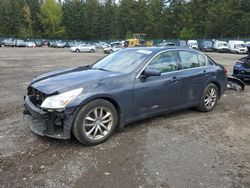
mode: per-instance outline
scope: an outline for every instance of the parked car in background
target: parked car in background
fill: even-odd
[[[102,48],[103,49],[109,47],[109,44],[105,42],[101,42],[97,43],[98,48]]]
[[[14,47],[15,45],[15,40],[11,38],[10,38],[3,40],[3,46],[6,47]]]
[[[48,47],[55,48],[56,45],[56,41],[48,41]]]
[[[105,57],[93,64],[84,67],[70,68],[42,74],[34,78],[28,87],[28,92],[25,98],[25,111],[26,117],[32,131],[39,135],[63,139],[69,139],[72,134],[82,143],[86,145],[93,145],[101,143],[107,140],[114,132],[117,127],[122,127],[129,123],[161,114],[186,108],[195,107],[204,112],[212,111],[225,90],[227,85],[227,78],[225,68],[214,61],[202,53],[192,49],[171,47],[172,48],[152,47],[138,47],[136,48],[127,48],[111,54]]]
[[[31,48],[35,48],[36,47],[36,43],[33,41],[28,41],[26,45],[27,47]]]
[[[197,40],[188,40],[187,43],[187,45],[189,48],[198,49],[198,44]]]
[[[217,52],[227,52],[225,53],[229,52],[229,48],[228,43],[224,41],[214,40],[213,47],[214,51]]]
[[[245,44],[245,46],[250,45],[250,41],[247,41]]]
[[[232,40],[228,41],[228,43],[229,49],[231,53],[236,53],[243,54],[247,53],[247,47],[245,45],[244,41],[235,40]]]
[[[175,43],[177,44],[175,45],[185,48],[187,47],[187,41],[183,40],[177,40]]]
[[[175,46],[177,45],[173,42],[163,42],[158,45],[159,46],[165,47],[170,46]]]
[[[24,40],[20,39],[16,39],[15,42],[15,46],[18,47],[26,47],[26,42]]]
[[[43,45],[43,41],[39,40],[35,40],[34,43],[35,41],[36,47],[42,47]]]
[[[238,60],[234,66],[233,71],[233,76],[234,76],[242,80],[249,79],[250,79],[250,44],[246,44],[247,50],[248,50],[248,54],[247,56],[242,58]]]
[[[122,44],[119,42],[116,42],[112,43],[108,46],[110,47],[104,48],[104,53],[107,54],[114,53],[112,52],[119,51],[121,48],[122,50]]]
[[[213,46],[212,41],[206,40],[204,40],[200,42],[199,49],[204,52],[213,52]]]
[[[81,45],[71,47],[70,50],[73,52],[89,52],[94,53],[96,51],[96,47],[92,45],[88,44],[79,44]]]
[[[55,44],[55,48],[64,48],[66,44],[66,42],[60,41],[56,41]]]
[[[69,48],[73,46],[74,46],[74,42],[70,41],[67,41],[65,44],[65,48]]]

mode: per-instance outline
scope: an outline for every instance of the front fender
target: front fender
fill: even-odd
[[[74,108],[75,109],[74,112],[76,112],[75,115],[79,109],[84,106],[90,102],[94,100],[100,99],[104,99],[107,100],[112,103],[115,107],[117,111],[119,119],[118,126],[119,128],[123,127],[126,123],[127,116],[130,108],[130,106],[127,101],[123,100],[121,102],[117,102],[121,100],[122,99],[119,99],[115,96],[108,94],[99,94],[93,95],[87,95],[78,97],[77,100],[76,100],[70,104],[71,107],[67,106],[70,108]]]

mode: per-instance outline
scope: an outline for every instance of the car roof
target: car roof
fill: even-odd
[[[152,47],[135,47],[129,48],[127,49],[136,50],[143,50],[150,51],[155,54],[161,52],[161,51],[170,50],[186,50],[196,52],[198,51],[193,49],[183,47],[175,46],[165,46],[161,47],[163,46],[158,47],[154,46]]]

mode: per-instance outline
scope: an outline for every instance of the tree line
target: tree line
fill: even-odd
[[[106,0],[102,1],[94,0],[66,0],[62,1],[58,0],[0,0],[0,37],[39,38],[52,38],[75,39],[90,40],[119,39],[130,38],[133,33],[147,33],[150,39],[177,38],[185,39],[200,38],[250,37],[250,0],[121,0],[118,2],[114,0]]]

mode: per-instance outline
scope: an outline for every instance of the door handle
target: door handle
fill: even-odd
[[[208,76],[210,74],[205,70],[204,69],[202,74],[206,76]]]
[[[178,78],[174,76],[175,77],[172,77],[171,81],[173,82],[177,82],[178,80]]]

